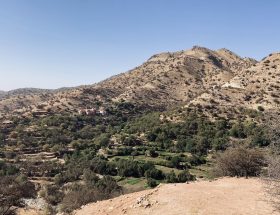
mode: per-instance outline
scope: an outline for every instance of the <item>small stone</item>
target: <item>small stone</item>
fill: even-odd
[[[144,200],[142,203],[142,207],[143,206],[146,208],[152,205],[150,203],[148,200]]]

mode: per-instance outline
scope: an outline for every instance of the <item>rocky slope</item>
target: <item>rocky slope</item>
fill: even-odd
[[[239,108],[263,111],[276,112],[280,107],[280,54],[278,53],[274,53],[264,59],[260,62],[246,69],[241,70],[234,77],[224,84],[210,90],[199,96],[190,102],[190,104],[198,105],[204,107],[210,107],[216,110],[211,112],[219,112],[229,110],[231,113],[234,108],[236,112]]]
[[[225,49],[214,51],[201,47],[195,46],[190,50],[172,53],[164,53],[152,56],[149,60],[142,65],[128,72],[106,80],[93,87],[100,89],[112,89],[116,94],[113,99],[117,100],[124,99],[124,100],[135,101],[139,103],[148,103],[151,105],[172,105],[191,101],[198,96],[216,86],[222,85],[233,78],[237,73],[237,71],[250,67],[256,63],[254,60],[244,59]]]
[[[32,89],[18,90],[6,93],[4,97],[0,98],[0,114],[5,115],[26,114],[39,109],[50,110],[54,112],[65,111],[75,111],[79,108],[87,106],[91,106],[92,101],[99,99],[108,99],[115,101],[124,100],[143,105],[147,105],[151,107],[162,108],[189,102],[211,89],[222,85],[231,80],[240,71],[250,67],[257,62],[254,60],[240,57],[226,49],[222,49],[217,51],[213,51],[206,48],[195,46],[190,50],[172,53],[163,53],[153,56],[146,62],[142,65],[130,71],[108,79],[100,83],[90,86],[78,87],[73,89],[53,91]]]
[[[154,189],[126,195],[118,197],[114,199],[108,200],[87,205],[81,209],[76,211],[74,214],[79,215],[108,215],[112,214],[117,215],[121,215],[125,214],[130,215],[146,215],[150,214],[157,215],[192,215],[196,214],[205,215],[222,215],[226,214],[231,215],[262,215],[267,214],[274,215],[278,214],[269,203],[269,197],[265,194],[263,184],[259,179],[229,178],[223,178],[213,182],[204,181],[187,184],[169,184],[161,185]]]

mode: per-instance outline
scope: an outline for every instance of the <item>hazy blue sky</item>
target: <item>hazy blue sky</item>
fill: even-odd
[[[5,90],[22,87],[30,87],[53,88],[94,83],[115,74],[126,71],[140,64],[152,55],[159,52],[188,49],[195,45],[205,46],[214,49],[225,47],[243,56],[248,56],[260,59],[271,52],[280,51],[280,0],[274,0],[0,0],[0,89]]]

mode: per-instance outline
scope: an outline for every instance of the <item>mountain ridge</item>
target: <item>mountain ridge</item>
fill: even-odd
[[[252,104],[244,101],[245,96],[248,100],[248,94],[253,93],[253,89],[258,92],[262,88],[266,94],[270,94],[270,89],[258,86],[260,88],[253,87],[254,83],[250,83],[250,87],[246,87],[247,92],[241,92],[241,85],[251,79],[255,79],[252,74],[258,75],[261,79],[271,76],[269,79],[274,87],[279,85],[274,77],[279,77],[278,69],[280,66],[279,53],[272,54],[259,62],[251,58],[243,58],[228,49],[223,48],[215,51],[204,47],[196,46],[188,50],[173,52],[165,52],[153,55],[144,63],[127,72],[116,75],[95,84],[76,87],[53,90],[44,90],[31,88],[15,90],[13,94],[0,98],[0,114],[5,115],[24,114],[29,114],[38,109],[38,106],[44,106],[43,110],[51,110],[53,113],[62,111],[75,112],[82,108],[89,108],[93,106],[93,102],[97,99],[113,102],[127,101],[138,105],[160,110],[170,108],[176,106],[190,106],[197,105],[205,107],[211,105],[212,101],[216,100],[217,110],[221,106],[225,107],[228,105],[239,106],[256,109],[263,104],[267,108],[276,108],[279,106],[278,102],[279,92],[275,91],[273,96],[268,96],[266,103],[260,100],[261,96],[258,94]],[[267,67],[267,61],[271,61],[269,65]],[[22,91],[28,92],[23,95]],[[234,102],[229,102],[229,100],[234,100]]]

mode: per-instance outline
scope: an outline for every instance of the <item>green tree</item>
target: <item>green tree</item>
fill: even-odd
[[[180,166],[181,158],[179,156],[175,156],[171,158],[171,162],[172,166],[176,168],[180,168],[181,164]]]
[[[152,188],[156,187],[157,185],[156,179],[155,181],[153,178],[148,178],[147,181],[147,185]]]
[[[177,183],[178,181],[175,173],[173,169],[171,172],[166,174],[166,179],[167,183]]]
[[[191,173],[187,170],[183,170],[185,171],[179,173],[178,176],[178,182],[180,183],[184,183],[188,181],[192,181],[194,180],[194,176],[190,174]]]
[[[99,146],[103,147],[107,147],[110,141],[110,138],[108,134],[101,134],[101,135],[96,138],[95,137],[94,143]]]

